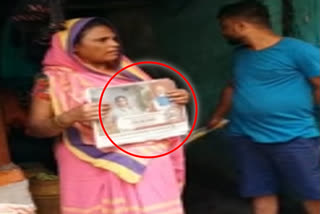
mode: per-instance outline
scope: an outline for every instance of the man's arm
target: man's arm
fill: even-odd
[[[313,87],[315,102],[317,106],[320,106],[320,77],[312,77],[314,78],[310,78],[310,81]]]
[[[297,42],[295,46],[294,45],[295,50],[291,50],[292,57],[293,56],[296,63],[297,67],[299,70],[304,76],[304,77],[308,79],[313,88],[314,96],[315,100],[315,104],[319,106],[320,104],[320,91],[319,87],[320,83],[320,52],[319,48],[313,45],[303,42]]]
[[[232,82],[230,82],[223,90],[221,94],[219,103],[217,107],[216,108],[215,112],[214,112],[210,122],[209,123],[209,127],[213,127],[212,128],[216,126],[223,120],[225,116],[229,111],[231,107],[232,101],[233,92],[234,90]]]

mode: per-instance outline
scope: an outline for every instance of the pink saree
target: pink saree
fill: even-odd
[[[75,125],[64,132],[62,140],[56,147],[56,154],[61,182],[61,209],[62,214],[144,214],[182,214],[183,210],[180,198],[181,188],[184,181],[184,161],[182,148],[164,157],[153,159],[143,159],[130,156],[118,150],[100,151],[95,146],[91,127],[77,122]],[[55,114],[59,114],[85,102],[85,89],[91,87],[103,87],[111,76],[95,72],[93,68],[83,63],[72,54],[72,45],[75,37],[92,18],[74,19],[67,22],[65,30],[54,35],[52,41],[52,46],[44,60],[44,72],[49,80],[49,93]],[[150,142],[133,146],[129,146],[125,148],[128,152],[149,156],[160,154],[171,149],[180,143],[178,138],[156,142]],[[137,67],[132,67],[122,72],[123,76],[114,78],[110,85],[117,85],[137,81],[141,81],[151,79]],[[123,56],[120,63],[121,67],[131,64],[129,60]]]

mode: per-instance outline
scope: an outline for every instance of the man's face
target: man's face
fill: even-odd
[[[231,18],[225,18],[220,20],[220,26],[223,37],[227,40],[228,43],[232,45],[238,45],[243,43],[243,39],[242,41],[244,29],[239,20]]]
[[[119,107],[123,108],[128,107],[128,100],[124,98],[120,97],[122,98],[118,98],[116,101],[116,105]]]

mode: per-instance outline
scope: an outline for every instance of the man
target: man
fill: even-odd
[[[320,80],[319,49],[310,44],[291,38],[283,38],[275,34],[271,29],[268,10],[265,6],[260,3],[252,1],[245,1],[224,6],[218,14],[223,36],[232,44],[239,44],[234,53],[233,70],[233,79],[223,92],[221,98],[209,126],[216,126],[231,109],[229,133],[235,158],[235,163],[239,172],[239,187],[242,197],[252,198],[254,214],[276,214],[279,210],[277,195],[280,185],[288,187],[295,195],[303,200],[308,214],[320,214],[320,170],[319,133],[315,116],[315,106],[319,106],[320,100]]]
[[[129,104],[128,98],[124,96],[118,96],[114,98],[115,103],[115,107],[116,106],[112,111],[114,118],[116,118],[116,119],[124,116],[128,116],[139,113],[138,109],[131,106]]]
[[[112,119],[117,125],[118,130],[121,131],[128,131],[134,129],[134,127],[131,123],[130,120],[125,119],[126,116],[133,116],[138,113],[140,112],[137,108],[130,106],[129,102],[127,97],[123,96],[118,96],[114,98],[115,106],[112,110]]]

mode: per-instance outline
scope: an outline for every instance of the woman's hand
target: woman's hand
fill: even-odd
[[[99,104],[84,104],[80,106],[75,108],[74,108],[69,111],[64,113],[57,117],[58,121],[66,126],[71,126],[73,123],[78,122],[89,122],[97,120],[99,120]],[[101,107],[101,116],[102,118],[106,116],[110,112],[111,106],[108,104],[102,104]]]
[[[189,102],[190,98],[190,96],[188,92],[184,89],[177,89],[167,92],[168,98],[169,96],[170,101],[180,105],[185,105]]]

